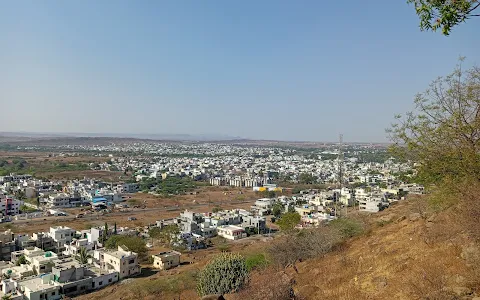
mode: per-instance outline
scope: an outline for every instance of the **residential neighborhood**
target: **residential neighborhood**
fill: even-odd
[[[119,226],[115,223],[83,229],[76,229],[63,225],[51,226],[48,231],[28,234],[14,233],[10,229],[0,234],[0,254],[3,277],[1,293],[11,295],[13,299],[54,299],[88,293],[140,274],[143,267],[164,271],[180,266],[183,251],[202,251],[212,246],[212,239],[219,238],[230,244],[256,236],[274,236],[278,230],[275,222],[284,214],[293,212],[301,217],[296,227],[300,229],[314,228],[344,216],[347,212],[374,213],[381,211],[410,194],[423,194],[423,187],[408,180],[412,173],[410,164],[397,162],[378,149],[365,146],[353,146],[347,151],[345,160],[340,161],[335,145],[304,154],[295,149],[208,144],[137,144],[130,145],[90,146],[60,146],[60,150],[83,151],[95,151],[107,162],[91,165],[91,168],[105,171],[114,170],[128,174],[131,179],[113,182],[90,178],[64,180],[40,178],[30,175],[9,174],[0,177],[0,210],[2,223],[32,222],[57,218],[68,218],[98,220],[103,216],[129,212],[133,213],[158,209],[144,201],[126,201],[137,196],[170,197],[177,195],[197,195],[199,186],[206,185],[216,189],[237,189],[237,198],[248,190],[258,197],[246,200],[250,204],[224,209],[221,204],[209,211],[186,208],[173,218],[161,218],[140,226]],[[159,236],[156,231],[161,232],[162,240],[170,249],[152,253],[140,260],[138,254],[122,244],[106,247],[108,238],[118,236],[138,238],[150,248],[154,247]],[[179,210],[178,204],[172,207],[164,206],[164,210]],[[127,220],[136,223],[137,217],[130,215]],[[235,194],[224,192],[226,201]],[[123,155],[126,150],[137,155]],[[363,159],[366,154],[371,156],[370,160]],[[293,189],[291,184],[304,187]]]

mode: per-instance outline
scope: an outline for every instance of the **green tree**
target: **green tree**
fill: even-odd
[[[140,260],[144,261],[148,259],[148,250],[146,247],[146,242],[142,238],[135,236],[112,235],[105,243],[105,248],[110,249],[116,249],[120,246],[124,246],[130,251],[137,253]]]
[[[12,299],[12,295],[11,294],[7,294],[1,297],[3,298],[0,299],[5,300],[11,300]]]
[[[299,182],[303,184],[313,184],[317,182],[318,178],[315,176],[311,174],[307,173],[302,173],[299,177]]]
[[[91,258],[91,255],[90,255],[85,247],[80,247],[80,248],[76,256],[75,257],[78,262],[82,264],[87,264],[89,259]]]
[[[161,229],[160,228],[155,226],[156,227],[151,228],[148,233],[151,238],[154,239],[161,239],[162,235]]]
[[[480,15],[475,13],[475,10],[480,7],[480,2],[477,0],[407,0],[407,3],[413,3],[415,7],[416,12],[420,19],[420,26],[421,30],[430,30],[435,31],[441,28],[443,35],[449,35],[449,34],[453,27],[467,20],[472,17]]]
[[[216,213],[222,210],[222,208],[220,207],[214,207],[212,210],[213,213]]]
[[[200,296],[215,294],[224,294],[237,292],[245,286],[248,280],[249,276],[245,258],[238,254],[229,253],[225,252],[220,254],[212,259],[212,261],[201,271],[199,273],[197,280],[197,291]]]
[[[269,191],[271,190],[267,191],[266,192],[266,198],[275,198],[276,196],[276,195],[275,191]]]
[[[281,202],[277,202],[273,205],[272,209],[272,213],[275,217],[276,219],[280,218],[281,215],[284,211],[284,207]]]
[[[19,266],[23,264],[27,264],[27,261],[25,256],[23,255],[21,255],[18,259],[15,264],[17,265],[15,266]]]
[[[105,221],[104,228],[104,229],[102,233],[102,242],[103,244],[106,240],[107,242],[108,236],[108,225]]]
[[[175,225],[167,225],[162,228],[160,232],[160,239],[163,243],[167,244],[171,244],[177,241],[178,236],[180,232],[179,226]]]
[[[301,221],[301,216],[296,212],[286,212],[288,213],[283,214],[279,220],[275,222],[280,228],[281,230],[286,231],[290,231],[294,229],[297,224]]]
[[[434,81],[426,91],[417,95],[415,99],[415,111],[408,113],[404,116],[396,116],[397,122],[388,130],[391,140],[396,143],[392,148],[393,153],[404,159],[420,163],[416,168],[418,181],[427,184],[452,181],[457,182],[465,178],[480,180],[480,68],[474,67],[466,71],[462,71],[461,64],[456,67],[453,73],[445,77],[441,77]]]

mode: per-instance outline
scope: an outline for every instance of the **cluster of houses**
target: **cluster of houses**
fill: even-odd
[[[29,175],[12,175],[0,177],[0,222],[12,220],[35,218],[44,216],[43,212],[31,212],[27,214],[21,209],[26,207],[32,210],[45,208],[48,213],[57,215],[63,213],[61,209],[83,206],[87,205],[102,208],[112,204],[123,202],[125,194],[138,192],[140,186],[136,183],[106,184],[105,183],[89,179],[68,181],[67,183],[36,179]]]
[[[267,230],[265,217],[256,216],[249,211],[241,209],[234,209],[232,210],[223,210],[215,212],[203,213],[199,213],[187,210],[181,213],[179,217],[173,219],[158,221],[161,227],[170,224],[175,225],[179,227],[181,241],[187,249],[193,250],[205,247],[204,240],[218,235],[230,240],[235,240],[247,237],[247,233],[261,233]]]
[[[373,213],[378,212],[388,207],[391,203],[402,199],[407,194],[423,194],[423,187],[415,184],[403,185],[384,189],[378,188],[362,188],[350,189],[346,188],[325,190],[306,190],[297,195],[289,197],[283,196],[272,198],[263,198],[256,200],[249,210],[242,209],[224,210],[214,212],[200,213],[187,210],[181,213],[179,217],[168,220],[157,221],[157,226],[161,227],[173,224],[178,226],[180,230],[180,239],[186,246],[190,250],[194,249],[206,239],[218,235],[230,240],[235,240],[244,238],[253,233],[264,233],[269,230],[266,225],[266,217],[272,214],[275,205],[280,204],[282,209],[281,213],[296,211],[301,217],[300,227],[317,226],[323,222],[328,222],[337,218],[337,211],[347,206],[354,207],[360,211]]]
[[[0,297],[7,296],[15,300],[25,299],[32,300],[53,300],[60,299],[64,296],[73,296],[97,290],[126,278],[138,275],[141,271],[137,253],[130,251],[122,245],[112,250],[102,247],[101,239],[105,229],[102,227],[79,231],[66,227],[59,226],[50,228],[49,232],[41,232],[30,235],[16,235],[9,230],[0,233],[0,271],[2,275],[0,287]],[[175,251],[168,251],[153,255],[153,268],[168,269],[180,265],[180,253]],[[117,234],[130,234],[130,230],[126,228],[120,228]],[[80,258],[83,251],[88,255]],[[113,234],[110,230],[108,234]]]
[[[223,186],[248,187],[262,186],[280,178],[284,181],[300,182],[302,173],[314,176],[316,183],[334,183],[339,181],[338,145],[334,144],[326,145],[317,145],[318,149],[306,152],[299,149],[284,147],[228,144],[210,143],[185,143],[140,142],[134,143],[103,145],[67,145],[59,146],[60,150],[67,148],[71,151],[97,151],[104,156],[108,156],[109,160],[98,165],[101,170],[134,170],[138,182],[145,178],[165,178],[169,176],[188,176],[198,180],[208,180],[212,185]],[[411,164],[401,163],[393,159],[386,159],[384,146],[354,144],[347,146],[344,150],[345,158],[342,166],[344,183],[379,183],[390,184],[398,178],[398,174],[411,171]],[[146,153],[150,155],[131,155],[126,153]]]
[[[77,231],[67,227],[58,226],[50,228],[49,232],[41,232],[30,235],[16,235],[10,231],[0,232],[0,242],[1,256],[0,269],[3,276],[0,291],[0,296],[8,295],[13,299],[61,299],[62,295],[70,296],[84,293],[101,288],[127,277],[134,276],[140,273],[140,269],[137,254],[121,246],[114,250],[108,250],[101,247],[99,240],[103,233],[104,228],[92,228],[88,230]],[[87,261],[79,261],[77,257],[83,247],[88,254]]]

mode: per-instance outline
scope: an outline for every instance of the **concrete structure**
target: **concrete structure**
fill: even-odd
[[[70,203],[70,197],[69,195],[64,193],[59,193],[61,194],[51,195],[45,199],[45,202],[47,207],[56,208],[68,208],[73,206]]]
[[[20,213],[20,208],[23,204],[23,201],[17,200],[11,197],[7,197],[3,198],[0,198],[0,214],[3,216],[12,216],[16,215]]]
[[[58,257],[56,254],[50,251],[48,251],[44,253],[44,254],[32,257],[31,256],[29,260],[31,263],[32,268],[38,273],[36,274],[43,274],[51,272],[54,265],[53,261],[57,259]]]
[[[8,231],[0,232],[0,260],[10,260],[12,251],[15,251],[16,246],[15,248],[14,234],[10,231],[12,230],[6,230]]]
[[[22,294],[20,294],[17,290],[17,282],[11,279],[3,279],[0,286],[0,299],[4,299],[2,298],[7,295],[11,297],[8,299],[15,300],[22,300],[24,299]]]
[[[162,252],[158,254],[154,255],[152,255],[153,261],[153,267],[162,270],[167,270],[176,266],[180,265],[180,259],[181,253],[176,251],[169,251],[165,252]]]
[[[68,244],[65,245],[65,250],[63,251],[63,255],[68,256],[76,256],[80,250],[81,248],[85,248],[87,251],[91,251],[95,248],[95,244],[93,243],[88,242],[88,239],[77,239]]]
[[[235,240],[247,237],[247,235],[242,227],[240,227],[232,225],[228,225],[224,226],[221,226],[217,227],[217,233],[218,235],[230,240]]]
[[[60,291],[60,287],[53,284],[54,279],[53,274],[47,274],[40,277],[18,282],[18,289],[23,293],[25,298],[29,300],[57,300],[62,298]]]
[[[122,193],[135,193],[139,191],[139,184],[135,183],[126,183],[118,185],[117,186],[117,192]]]
[[[126,250],[120,245],[116,251],[107,251],[103,249],[95,250],[93,256],[95,265],[104,270],[118,272],[119,276],[119,279],[137,275],[140,273],[140,267],[138,263],[138,255],[131,251]]]
[[[359,205],[359,209],[360,211],[371,212],[377,212],[383,209],[384,207],[384,203],[379,199],[364,199],[358,201]]]
[[[63,251],[63,246],[68,243],[71,243],[75,235],[76,231],[68,227],[60,226],[56,226],[58,227],[50,227],[49,236],[53,239],[56,244],[55,246],[57,250],[58,251]]]

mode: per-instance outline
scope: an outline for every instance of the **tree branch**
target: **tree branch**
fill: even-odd
[[[468,11],[467,11],[466,15],[467,13],[467,15],[476,9],[480,6],[480,3],[479,3],[476,5]],[[480,16],[480,15],[470,15],[473,16]]]

